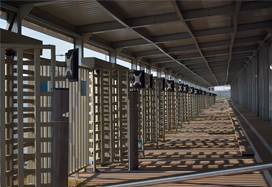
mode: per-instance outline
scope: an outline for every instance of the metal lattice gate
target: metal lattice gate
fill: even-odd
[[[15,181],[20,185],[50,186],[51,180],[51,88],[66,88],[76,83],[69,83],[64,76],[65,68],[65,63],[55,61],[55,46],[36,45],[1,44],[1,70],[0,83],[1,87],[0,91],[1,99],[0,118],[1,124],[1,155],[0,159],[1,167],[1,186],[14,186]],[[82,120],[77,123],[70,121],[69,128],[78,127],[77,131],[70,131],[70,135],[69,139],[70,143],[69,156],[71,165],[69,165],[69,174],[88,166],[87,150],[88,144],[88,140],[87,133],[88,129],[87,122],[87,114],[79,110],[75,112],[74,110],[80,109],[88,112],[85,106],[80,104],[89,102],[81,98],[83,102],[79,102],[79,96],[74,106],[70,102],[70,112],[81,113],[80,119]],[[44,59],[40,57],[42,48],[51,50],[51,55],[52,59]],[[84,70],[79,70],[79,78],[83,81],[87,74]],[[9,55],[5,55],[7,49],[14,51]],[[72,91],[69,95],[74,98]],[[81,154],[74,154],[79,151]],[[25,53],[26,48],[28,53]],[[77,86],[76,90],[80,89]],[[80,136],[75,133],[80,133]]]
[[[83,64],[89,68],[90,72],[90,103],[91,107],[90,111],[90,159],[93,163],[93,170],[96,171],[97,165],[103,165],[118,162],[127,162],[127,110],[128,88],[129,88],[128,81],[129,80],[128,73],[128,69],[117,65],[114,67],[108,62],[93,58],[87,58],[83,60]]]

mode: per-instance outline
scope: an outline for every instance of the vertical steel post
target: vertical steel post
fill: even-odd
[[[34,92],[35,110],[34,108],[35,119],[35,123],[34,128],[35,126],[35,160],[35,184],[36,186],[40,186],[41,184],[41,118],[40,105],[41,101],[40,94],[40,50],[38,49],[34,49],[34,63],[35,61],[34,70],[34,88],[35,88]]]
[[[69,137],[69,118],[62,116],[69,111],[69,89],[63,88],[55,88],[52,92],[52,159],[51,174],[52,178],[51,185],[53,187],[68,186],[68,169]]]
[[[128,105],[129,109],[128,118],[128,147],[129,165],[129,170],[138,170],[138,92],[136,91],[131,91],[129,92]]]
[[[5,117],[5,74],[5,49],[3,48],[1,48],[0,55],[0,98],[0,125],[0,146],[1,150],[0,157],[0,185],[4,187],[5,185],[6,187],[6,135],[5,130],[6,132]]]
[[[18,154],[17,152],[18,158],[18,185],[19,187],[24,186],[24,150],[23,139],[24,131],[23,108],[23,50],[21,49],[17,49],[17,115],[18,141]]]

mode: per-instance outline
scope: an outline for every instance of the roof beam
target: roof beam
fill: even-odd
[[[208,36],[211,36],[220,34],[224,34],[233,33],[233,27],[220,27],[222,28],[218,28],[208,29],[195,31],[194,30],[193,35],[197,38]],[[177,33],[175,34],[165,35],[153,37],[153,39],[155,43],[159,43],[169,41],[187,39],[191,38],[190,34],[186,33]],[[237,27],[237,32],[248,31],[259,29],[264,29],[268,27],[271,27],[272,25],[271,21],[265,21],[263,22],[259,22],[247,24],[239,25]],[[140,45],[144,45],[148,43],[142,39],[135,39],[133,40],[129,40],[114,42],[113,45],[115,47],[130,47]]]
[[[200,43],[199,45],[201,49],[207,49],[213,47],[217,47],[228,46],[231,44],[231,40],[221,40],[223,41],[210,42],[204,43]],[[184,45],[186,46],[180,46],[163,49],[169,54],[177,52],[182,52],[195,50],[197,49],[195,45]],[[237,38],[234,43],[234,45],[240,44],[253,43],[251,42],[263,41],[263,40],[265,36],[252,36],[254,37]],[[134,54],[136,57],[140,57],[153,56],[161,54],[162,53],[158,50],[151,50],[147,51],[142,51],[134,53]]]
[[[244,53],[234,54],[232,55],[232,59],[237,59],[247,57],[253,56],[252,55],[255,53],[251,52],[246,52],[248,53]]]
[[[232,4],[233,5],[228,5],[213,7],[204,9],[200,9],[185,11],[182,12],[183,16],[186,21],[196,19],[207,17],[215,16],[219,15],[223,15],[236,13],[236,6]],[[254,2],[244,2],[240,9],[240,13],[251,11],[266,9],[268,9],[272,8],[272,2],[270,1],[258,1]]]
[[[183,46],[173,47],[165,49],[165,51],[169,54],[177,52],[190,51],[195,50],[197,49],[195,45],[185,45],[187,46]],[[140,57],[151,56],[157,55],[162,53],[161,52],[157,50],[150,50],[148,51],[143,51],[134,53],[135,56],[137,57],[142,56]]]
[[[213,65],[210,65],[211,68],[215,68],[218,67],[222,68],[226,68],[226,64],[221,62]],[[205,66],[197,64],[188,64],[187,66],[188,68],[195,67],[205,67]]]
[[[183,16],[185,21],[207,17],[215,16],[220,15],[232,14],[234,12],[235,8],[233,5],[226,5],[224,6],[220,6],[208,8],[202,9],[198,9],[186,11],[182,11]]]
[[[187,33],[174,33],[176,34],[171,34],[158,36],[154,36],[153,39],[154,43],[162,43],[162,42],[178,40],[187,39],[191,38],[189,34]],[[136,46],[149,44],[148,42],[141,38],[139,39],[125,40],[123,41],[113,42],[112,45],[114,48],[125,47],[131,47]]]
[[[64,34],[71,37],[76,37],[80,38],[81,36],[78,32],[75,26],[50,14],[38,8],[34,7],[30,12],[24,19],[28,21],[34,23],[38,25],[54,31],[59,33]]]
[[[151,37],[144,32],[138,28],[131,28],[129,24],[127,22],[126,18],[122,16],[119,12],[115,10],[112,4],[110,4],[110,2],[96,0],[95,2],[108,14],[116,20],[121,24],[127,28],[131,29],[139,36],[154,46],[158,49],[164,54],[168,56],[171,60],[176,62],[182,66],[187,69],[188,68],[181,63],[168,54],[159,46],[153,41],[153,37]],[[209,84],[211,84],[210,83],[192,71],[188,69],[192,73],[197,77],[205,81]]]
[[[186,21],[208,17],[220,15],[226,15],[236,13],[235,9],[235,5],[223,5],[225,6],[220,6],[208,8],[196,9],[197,10],[182,11],[183,18]],[[127,24],[132,28],[136,28],[145,27],[151,25],[157,24],[174,21],[178,21],[179,19],[176,12],[170,13],[148,16],[137,18],[127,19]],[[90,24],[86,25],[78,26],[79,33],[87,33],[91,32],[94,34],[112,31],[125,28],[124,26],[117,21],[112,21],[110,22],[105,22],[94,24]],[[272,2],[247,2],[242,5],[240,13],[245,12],[265,9],[272,8]]]
[[[263,35],[259,36],[248,37],[240,38],[236,38],[234,42],[234,45],[239,44],[246,43],[250,43],[259,41],[263,41],[263,40],[265,37],[265,35]]]
[[[151,25],[163,23],[168,22],[177,21],[179,20],[177,14],[175,13],[167,13],[165,14],[155,15],[129,19],[126,20],[126,24],[131,28],[136,28],[145,27]],[[94,34],[102,33],[117,30],[126,28],[121,24],[117,21],[111,21],[109,22],[105,22],[93,24],[79,26],[77,27],[80,33],[90,33],[90,32]]]
[[[195,44],[197,49],[199,52],[199,53],[203,59],[206,63],[208,68],[209,68],[211,75],[213,75],[218,85],[218,82],[216,78],[213,73],[208,64],[208,62],[202,53],[202,52],[198,44],[198,42],[195,37],[195,36],[192,31],[188,24],[185,21],[181,12],[181,10],[176,0],[172,0],[171,2],[180,19],[180,20],[183,24],[190,35],[194,41]]]
[[[226,85],[228,78],[229,74],[229,70],[230,64],[232,57],[233,47],[237,32],[237,28],[238,24],[239,14],[238,16],[242,3],[242,1],[238,0],[236,3],[235,15],[234,13],[233,18],[233,27],[234,33],[232,33],[231,46],[230,45],[229,58],[227,70],[227,74],[225,82]]]
[[[177,60],[181,60],[198,59],[202,59],[202,56],[198,53],[189,53],[191,54],[187,54],[176,56],[172,56]],[[218,56],[227,55],[229,54],[229,50],[227,49],[223,49],[221,50],[217,50],[213,51],[203,52],[204,57]],[[248,46],[244,47],[238,47],[233,49],[233,54],[239,53],[243,53],[251,51],[256,51],[258,47],[259,46]],[[167,57],[164,57],[160,58],[155,58],[148,61],[151,63],[155,63],[159,64],[168,62],[172,62],[172,60]],[[202,62],[204,62],[203,59]]]
[[[35,1],[31,0],[33,1],[5,1],[11,4],[13,6],[29,6],[29,5],[33,6],[37,6],[46,5],[53,4],[53,3],[61,1],[62,0],[44,0],[46,1],[42,0],[33,0]]]

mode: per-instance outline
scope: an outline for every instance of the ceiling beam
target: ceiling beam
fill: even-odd
[[[175,13],[168,13],[164,14],[148,16],[141,17],[129,19],[126,20],[126,24],[131,28],[137,28],[146,27],[150,25],[152,25],[170,22],[179,20],[177,14]],[[121,24],[117,21],[111,21],[109,22],[105,22],[92,24],[79,26],[77,27],[80,33],[90,33],[97,34],[106,32],[113,31],[126,28]]]
[[[221,15],[225,15],[235,13],[236,7],[236,6],[232,4],[233,5],[228,5],[213,7],[204,9],[200,9],[185,11],[182,12],[183,16],[186,21],[196,19],[214,16]],[[242,5],[239,13],[243,13],[245,12],[259,10],[272,8],[272,2],[270,1],[257,1],[255,2],[244,2],[243,5]]]
[[[183,46],[173,47],[165,49],[164,50],[169,54],[177,52],[190,51],[195,50],[197,49],[195,45],[187,45]],[[149,51],[144,51],[136,52],[133,54],[137,57],[142,56],[140,57],[152,56],[161,54],[162,53],[158,50],[147,50]]]
[[[200,55],[206,63],[207,66],[210,71],[211,75],[213,75],[218,85],[218,82],[216,78],[213,73],[208,64],[208,62],[204,56],[200,48],[197,40],[196,39],[194,34],[193,33],[191,28],[190,27],[185,21],[181,12],[181,10],[176,0],[172,0],[171,2],[180,19],[180,20],[183,24],[183,27],[184,25],[187,31],[190,35],[194,41],[195,44],[198,51]]]
[[[172,56],[177,60],[182,60],[199,59],[197,58],[202,59],[202,56],[198,53],[189,53],[191,54],[187,54],[176,56]],[[229,50],[227,49],[221,49],[223,50],[219,50],[213,51],[203,52],[204,57],[218,56],[227,55],[229,54]],[[238,47],[233,49],[233,54],[250,52],[251,51],[256,51],[258,47],[259,46],[247,46],[245,47]],[[154,58],[149,60],[149,63],[155,63],[160,64],[168,62],[172,62],[172,60],[167,57],[164,57],[160,58]],[[202,62],[204,62],[203,59]],[[185,63],[183,62],[182,62],[183,64]]]
[[[232,57],[233,47],[237,32],[237,28],[238,24],[239,14],[238,16],[242,3],[242,1],[238,0],[236,3],[235,15],[234,13],[233,18],[233,28],[234,32],[232,34],[231,43],[229,54],[229,58],[227,70],[227,74],[225,82],[226,85],[228,78],[229,74],[229,70],[230,64]]]
[[[156,43],[160,43],[170,41],[178,40],[187,39],[191,38],[189,34],[190,33],[177,33],[173,34],[169,34],[165,35],[157,36],[152,37],[155,44]],[[141,38],[137,39],[127,40],[122,41],[114,42],[113,41],[112,45],[114,48],[125,47],[131,47],[136,46],[149,44],[148,42]]]
[[[233,33],[233,27],[222,27],[220,28],[215,28],[211,29],[199,30],[193,32],[193,35],[197,38],[222,34],[226,34]],[[160,43],[168,41],[180,40],[192,38],[191,37],[189,33],[176,33],[174,34],[164,35],[160,36],[156,36],[152,37],[155,43]],[[237,32],[248,31],[259,29],[264,29],[268,27],[271,27],[272,25],[271,21],[265,21],[263,22],[259,22],[246,24],[238,25],[237,28]],[[115,42],[112,45],[117,48],[120,47],[129,47],[148,44],[147,42],[142,39],[135,39],[131,40],[127,40]]]
[[[80,32],[79,34],[75,26],[48,13],[38,8],[34,7],[30,12],[25,18],[25,20],[38,25],[54,31],[71,37],[76,37],[80,38],[81,36]]]
[[[219,47],[228,46],[231,44],[231,40],[224,40],[220,41],[203,43],[199,43],[200,48],[203,49],[207,49],[213,47]],[[177,52],[187,52],[192,51],[197,49],[195,45],[184,45],[186,46],[182,46],[167,48],[163,49],[169,54]],[[234,45],[241,44],[251,43],[254,42],[263,41],[263,40],[265,36],[252,36],[254,37],[237,38],[234,43]],[[150,50],[146,51],[134,52],[135,57],[143,57],[160,55],[162,51],[158,50]]]
[[[25,6],[39,6],[53,4],[62,0],[48,0],[44,1],[40,0],[33,0],[31,1],[4,1],[6,2],[13,6],[18,6],[16,7]]]
[[[63,34],[63,35],[75,38],[80,38],[82,37],[80,33],[78,33],[77,28],[73,25],[46,12],[36,7],[35,6],[25,18],[26,21],[36,24],[39,27],[43,27],[47,29],[51,30],[57,33]],[[111,43],[97,36],[93,35],[92,36],[86,43],[102,49],[111,51],[114,50],[111,45]],[[1,8],[4,4],[5,5],[4,7],[10,10],[16,10],[17,12],[21,9],[12,6],[12,5],[5,4],[1,2]],[[131,55],[123,52],[128,51],[124,49],[123,51],[122,49],[121,55],[126,56],[124,57],[133,59],[135,58],[133,54]],[[27,27],[31,27],[28,25],[34,25],[32,24],[27,24]],[[39,32],[44,32],[40,30],[39,30]],[[142,60],[142,62],[146,63],[146,62]],[[47,30],[45,33],[48,34]],[[34,29],[38,29],[36,28],[34,27]],[[52,2],[49,3],[53,3],[53,0]]]
[[[231,4],[232,5],[227,5],[208,8],[196,9],[197,10],[182,11],[183,17],[185,21],[193,20],[196,19],[200,19],[213,16],[233,14],[236,13],[235,5]],[[145,27],[151,25],[163,23],[167,22],[178,21],[179,19],[175,11],[174,13],[169,13],[149,16],[141,17],[137,18],[127,19],[127,24],[132,28],[136,28]],[[108,22],[104,22],[93,24],[78,26],[79,33],[87,33],[91,32],[91,33],[95,34],[113,31],[125,28],[124,26],[117,21],[112,21]],[[245,12],[265,9],[272,8],[272,2],[247,2],[242,5],[240,13]]]
[[[161,51],[162,53],[166,55],[171,59],[182,66],[187,69],[188,68],[181,63],[168,54],[158,45],[154,42],[153,37],[152,37],[148,35],[140,29],[138,28],[131,28],[129,24],[127,22],[126,18],[121,15],[113,6],[110,2],[96,0],[95,2],[108,14],[113,18],[116,20],[125,27],[130,29],[134,31],[137,35],[151,44]],[[209,84],[211,84],[195,73],[188,69],[192,73],[197,77],[205,81]]]

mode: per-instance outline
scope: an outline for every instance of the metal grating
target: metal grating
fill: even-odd
[[[169,34],[179,33],[186,32],[186,30],[183,25],[180,21],[177,21],[173,22],[169,22],[161,24],[157,24],[146,27],[144,30],[147,31],[148,34],[152,36],[157,36]]]
[[[205,1],[201,0],[203,1],[178,1],[178,4],[182,7],[183,11],[186,10],[192,10],[204,8],[209,8],[219,6],[227,5],[231,4],[231,1],[226,1],[222,0],[216,1],[211,1],[203,0]]]
[[[123,15],[127,18],[133,18],[147,16],[160,14],[169,13],[175,12],[170,2],[166,1],[112,1],[112,5]]]
[[[40,6],[37,7],[40,8],[40,9],[59,18],[76,26],[90,24],[102,22],[114,21],[114,19],[108,15],[104,13],[104,11],[93,1],[86,0],[82,0],[80,1],[65,1],[55,2],[51,4]]]
[[[209,28],[209,29],[223,27],[231,26],[231,21],[232,21],[230,13],[229,15],[223,15],[207,17],[199,19],[191,20],[189,22],[192,27],[193,30],[201,30]]]
[[[130,29],[126,28],[122,29],[110,32],[100,33],[102,34],[98,34],[96,35],[108,41],[113,42],[127,40],[135,39],[140,38],[137,34]]]

